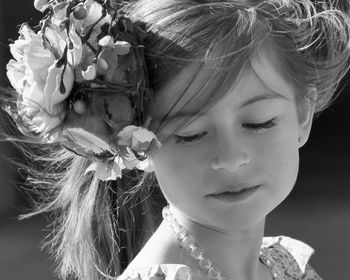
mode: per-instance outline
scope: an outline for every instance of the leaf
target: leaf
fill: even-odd
[[[100,154],[106,151],[112,152],[110,147],[108,143],[103,140],[95,135],[89,132],[82,128],[67,128],[64,133],[67,136],[73,141],[83,148],[84,149],[88,151],[90,151],[96,154]]]

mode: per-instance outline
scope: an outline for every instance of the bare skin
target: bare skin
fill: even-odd
[[[263,237],[266,214],[270,212],[286,198],[294,186],[297,176],[299,164],[299,148],[307,141],[311,127],[314,107],[310,105],[298,111],[295,101],[294,91],[279,73],[277,57],[268,49],[262,49],[251,62],[252,68],[231,90],[225,97],[211,108],[206,116],[202,116],[178,133],[181,136],[198,135],[204,131],[204,137],[193,142],[180,144],[174,140],[167,142],[152,158],[156,175],[162,191],[179,223],[191,233],[217,267],[221,269],[223,275],[230,279],[245,280],[272,280],[270,272],[259,260],[259,254]],[[163,263],[188,265],[197,279],[207,279],[196,261],[179,247],[173,233],[162,223],[156,232],[131,264],[130,268],[145,267]],[[244,201],[230,205],[223,205],[209,199],[207,195],[213,192],[222,185],[243,183],[253,186],[261,185],[255,194]],[[173,100],[186,84],[186,78],[191,76],[191,67],[182,72],[160,95],[157,108],[162,108],[154,113],[154,117],[161,115],[171,105]],[[254,132],[245,125],[265,122],[272,117],[276,117],[277,122],[274,126]],[[279,94],[268,98],[263,97],[274,92]],[[194,81],[193,87],[204,82],[200,80]],[[299,136],[304,139],[303,143],[298,142]],[[249,102],[253,98],[257,99],[253,102]]]

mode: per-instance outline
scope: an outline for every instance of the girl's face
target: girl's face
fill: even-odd
[[[286,198],[292,189],[297,177],[299,160],[298,150],[301,145],[298,141],[299,136],[307,139],[311,127],[313,107],[309,105],[304,113],[298,113],[293,89],[279,73],[277,60],[271,51],[261,49],[251,62],[252,67],[238,81],[225,97],[215,104],[203,115],[181,129],[152,156],[156,176],[165,197],[170,204],[188,218],[203,225],[226,230],[245,229],[262,221],[267,214]],[[160,92],[153,114],[154,119],[163,116],[186,87],[196,67],[192,65],[187,68]],[[225,186],[234,186],[238,188],[259,186],[256,191],[236,201],[224,202],[208,195],[216,192]],[[175,112],[160,133],[166,135],[184,116],[175,114],[177,109],[188,103],[191,93],[191,87],[186,96],[175,108]],[[191,85],[194,89],[203,83],[206,75],[203,69]]]

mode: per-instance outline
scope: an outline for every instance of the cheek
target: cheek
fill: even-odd
[[[162,147],[152,158],[154,164],[156,175],[161,185],[176,185],[185,178],[188,178],[190,174],[194,174],[196,166],[192,161],[196,158],[192,151],[189,149],[187,153],[185,153],[176,149],[173,144],[168,144]]]
[[[259,171],[266,176],[266,180],[272,183],[272,189],[277,189],[283,190],[284,195],[292,189],[295,183],[299,166],[299,154],[297,138],[297,131],[293,126],[289,126],[289,129],[284,129],[274,136],[273,140],[269,141],[258,150],[257,156],[261,164],[258,164],[262,170]]]
[[[155,168],[161,170],[166,169],[176,173],[182,172],[180,174],[194,172],[201,168],[200,165],[204,163],[203,158],[203,153],[200,153],[197,148],[192,146],[186,147],[178,147],[175,143],[170,143],[165,146],[154,156],[153,160],[155,164]]]

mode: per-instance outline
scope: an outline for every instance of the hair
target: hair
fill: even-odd
[[[284,78],[294,86],[297,104],[311,101],[315,103],[315,111],[319,113],[330,105],[336,96],[338,85],[348,70],[350,49],[349,45],[350,27],[348,14],[349,6],[340,1],[283,0],[257,1],[184,0],[140,0],[127,4],[124,8],[128,16],[134,21],[141,22],[149,34],[144,43],[151,84],[155,94],[192,62],[198,62],[202,65],[215,63],[208,83],[201,85],[193,99],[199,111],[206,110],[226,94],[247,67],[259,47],[269,43],[278,56]],[[128,171],[115,181],[100,182],[91,173],[83,174],[90,164],[89,160],[64,149],[58,144],[39,144],[31,139],[25,139],[15,132],[6,131],[7,140],[12,140],[31,162],[20,166],[29,172],[27,182],[31,187],[36,200],[33,212],[20,216],[25,218],[44,213],[50,213],[52,221],[50,234],[46,243],[58,264],[57,271],[62,279],[74,278],[87,280],[112,278],[121,274],[152,234],[161,220],[160,209],[166,204],[153,173],[145,173],[134,170]],[[15,117],[16,93],[4,90],[1,99],[10,116]],[[316,100],[311,100],[309,88],[315,88],[318,94]],[[159,131],[162,123],[171,112],[171,109],[156,126],[155,132]],[[215,92],[206,89],[215,88]]]

